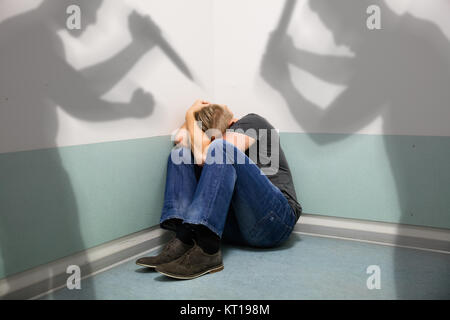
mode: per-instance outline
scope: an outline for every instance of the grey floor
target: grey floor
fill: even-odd
[[[378,299],[450,299],[450,254],[331,238],[327,238],[293,233],[288,241],[281,248],[266,250],[243,247],[223,246],[224,263],[225,267],[223,271],[191,280],[177,280],[168,278],[155,271],[137,266],[133,259],[82,281],[82,286],[80,290],[61,289],[41,298],[44,299],[214,299]],[[369,290],[367,286],[368,273],[367,268],[372,265],[378,266],[380,271],[380,289]],[[159,247],[146,255],[154,255],[159,251]]]

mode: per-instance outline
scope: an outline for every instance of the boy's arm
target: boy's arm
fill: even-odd
[[[199,165],[203,165],[205,161],[208,147],[211,141],[208,137],[197,124],[194,114],[210,103],[203,100],[196,100],[186,113],[186,123],[185,121],[186,128],[189,134],[191,149],[194,155],[195,163]]]
[[[189,132],[187,131],[186,122],[177,130],[177,132],[175,135],[173,140],[175,145],[185,147],[189,147]]]
[[[241,133],[233,132],[226,132],[223,138],[223,139],[232,144],[236,146],[240,151],[244,152],[252,146],[256,141],[256,139]]]

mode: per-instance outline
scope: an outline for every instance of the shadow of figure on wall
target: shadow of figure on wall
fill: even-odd
[[[438,27],[431,22],[414,17],[410,14],[398,15],[381,1],[353,0],[316,0],[308,1],[310,8],[317,13],[320,20],[332,33],[336,44],[347,46],[354,53],[353,57],[317,54],[296,48],[291,38],[286,31],[296,4],[296,0],[287,0],[277,29],[271,33],[263,59],[260,72],[265,81],[281,95],[286,102],[294,118],[318,146],[336,142],[362,129],[378,117],[382,117],[384,145],[396,186],[400,214],[391,212],[398,217],[398,222],[409,224],[413,221],[422,224],[430,220],[422,217],[436,210],[448,210],[443,201],[442,194],[450,193],[449,186],[437,171],[426,181],[420,181],[414,173],[426,166],[433,169],[433,154],[418,136],[417,143],[411,144],[409,140],[395,139],[392,134],[424,136],[450,136],[450,100],[450,45],[448,39]],[[290,76],[289,65],[293,65],[327,82],[346,86],[345,90],[324,109],[309,100],[297,90]],[[396,293],[398,298],[415,297],[414,285],[420,278],[407,282],[409,263],[398,248],[394,254],[394,273],[396,280]],[[381,30],[369,30],[366,26],[366,9],[374,3],[381,8]],[[435,287],[430,296],[448,298],[450,292],[439,284],[443,274],[430,275]],[[417,153],[431,152],[427,157],[430,161],[426,164],[418,162]],[[330,133],[342,133],[333,135],[314,135],[313,132]],[[426,192],[428,188],[436,189],[436,193]],[[401,244],[401,237],[397,237],[397,243]],[[427,296],[423,291],[419,296]]]
[[[45,0],[35,9],[7,19],[0,23],[0,150],[26,150],[56,146],[58,127],[57,107],[72,117],[89,121],[107,121],[129,117],[134,118],[148,117],[152,112],[154,104],[153,95],[137,88],[128,104],[109,102],[100,98],[120,81],[142,56],[158,44],[156,39],[162,39],[159,29],[149,17],[133,12],[128,16],[128,26],[132,39],[121,51],[107,60],[82,70],[76,70],[68,64],[62,40],[57,33],[66,28],[66,8],[72,4],[80,5],[82,30],[68,30],[76,38],[89,26],[96,22],[97,13],[103,0]],[[65,169],[57,148],[43,152],[31,153],[22,152],[19,158],[13,153],[3,155],[0,170],[0,240],[4,276],[10,276],[16,273],[86,249],[81,230],[76,196],[68,173]],[[83,284],[84,298],[95,299],[95,289],[88,278]],[[52,284],[53,270],[48,270],[48,279],[44,285],[50,290]],[[21,170],[12,172],[8,165]],[[81,276],[90,272],[88,265]]]

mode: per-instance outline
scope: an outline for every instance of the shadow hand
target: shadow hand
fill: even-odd
[[[138,118],[144,117],[149,115],[152,113],[155,103],[152,94],[141,89],[138,89],[134,91],[132,98],[130,102],[130,106],[132,111],[132,116]]]
[[[281,35],[276,32],[272,32],[270,35],[266,50],[261,63],[261,75],[266,82],[276,89],[281,89],[285,82],[290,80],[289,63],[289,54],[295,48],[291,37],[284,34]]]
[[[158,39],[161,35],[161,32],[159,28],[153,21],[149,16],[142,16],[134,10],[129,16],[128,22],[129,26],[129,30],[133,40],[145,45],[147,48],[151,48],[156,44]]]

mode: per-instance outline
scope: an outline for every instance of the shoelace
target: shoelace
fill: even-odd
[[[171,256],[170,253],[171,252],[170,249],[174,246],[176,238],[174,238],[168,243],[167,243],[166,247],[165,247],[163,252],[167,253],[165,254]]]
[[[180,262],[184,263],[189,264],[190,260],[190,257],[194,251],[195,247],[195,246],[189,250],[183,257]]]

